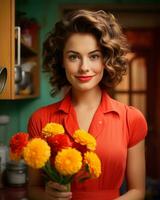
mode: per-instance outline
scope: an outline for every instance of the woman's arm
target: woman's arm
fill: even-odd
[[[54,182],[50,181],[45,185],[43,184],[44,182],[41,176],[39,171],[31,168],[29,168],[28,172],[29,176],[28,191],[28,195],[29,199],[34,200],[61,200],[59,199],[67,200],[71,199],[72,195],[72,193],[71,192],[67,192],[67,186],[64,186]]]
[[[145,157],[144,144],[144,140],[134,146],[128,149],[127,167],[126,170],[127,182],[128,190],[125,194],[120,197],[115,199],[116,200],[143,200],[145,196]]]

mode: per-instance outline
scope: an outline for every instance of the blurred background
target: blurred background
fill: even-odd
[[[72,0],[17,0],[15,1],[7,0],[8,3],[5,8],[9,5],[10,21],[8,27],[19,26],[21,29],[21,50],[18,50],[18,31],[13,33],[13,30],[6,29],[6,33],[8,34],[7,30],[11,31],[12,40],[9,40],[12,50],[8,55],[12,54],[12,58],[9,65],[8,74],[6,84],[4,91],[0,91],[0,141],[8,146],[8,138],[15,133],[19,131],[27,131],[27,122],[29,117],[33,111],[40,107],[57,101],[61,99],[62,94],[57,95],[55,98],[51,98],[49,93],[50,89],[47,75],[42,73],[42,45],[47,33],[51,30],[55,23],[59,18],[70,10],[82,8],[82,9],[103,10],[113,13],[120,23],[131,47],[132,52],[128,56],[130,62],[127,76],[123,80],[111,93],[114,98],[127,104],[135,106],[142,111],[146,118],[148,123],[148,135],[146,139],[146,157],[147,175],[146,186],[147,190],[146,197],[147,200],[156,200],[160,199],[160,110],[160,20],[160,1],[156,0],[138,0],[91,0],[93,1],[79,0],[76,1]],[[18,61],[18,51],[21,51],[21,63],[16,65],[14,63]],[[3,15],[7,14],[6,10],[0,10]],[[1,0],[1,9],[6,1]],[[5,20],[3,26],[7,26]],[[0,31],[2,24],[0,23]],[[0,40],[3,39],[1,35]]]

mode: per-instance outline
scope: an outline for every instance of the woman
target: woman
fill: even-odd
[[[57,22],[54,29],[49,35],[44,44],[44,65],[46,70],[52,74],[50,80],[52,87],[52,95],[56,95],[61,89],[67,86],[70,90],[61,101],[41,108],[34,112],[29,121],[28,129],[31,137],[41,137],[40,132],[47,122],[57,122],[63,124],[66,133],[70,135],[78,128],[84,129],[90,133],[96,138],[97,144],[97,149],[96,151],[100,158],[102,163],[102,174],[98,179],[90,180],[80,183],[75,179],[72,184],[71,192],[66,192],[66,187],[53,182],[49,182],[43,187],[43,181],[39,171],[30,169],[29,176],[29,196],[34,200],[54,200],[59,199],[88,200],[92,199],[97,200],[139,200],[144,199],[145,191],[145,168],[144,145],[144,140],[147,130],[146,122],[142,114],[136,109],[123,104],[112,99],[107,93],[108,89],[113,87],[120,82],[126,71],[127,65],[126,54],[128,50],[125,39],[117,22],[113,15],[108,14],[101,10],[96,12],[84,10],[80,10],[69,13],[61,21]],[[125,174],[128,186],[128,191],[120,197],[119,190],[124,178]]]

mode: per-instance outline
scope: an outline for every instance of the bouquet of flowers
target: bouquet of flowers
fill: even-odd
[[[94,137],[89,133],[81,129],[77,130],[73,133],[72,137],[66,134],[64,128],[61,124],[51,122],[46,124],[46,125],[42,130],[42,137],[29,139],[28,133],[20,132],[12,136],[10,143],[10,156],[12,160],[24,159],[25,163],[29,166],[35,169],[42,169],[47,179],[64,185],[70,183],[75,175],[78,174],[79,181],[83,181],[89,178],[98,178],[101,173],[101,163],[99,158],[95,152],[96,146],[96,141]]]

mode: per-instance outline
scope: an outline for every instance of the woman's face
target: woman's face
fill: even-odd
[[[70,36],[66,42],[63,53],[63,63],[68,81],[69,81],[72,86],[72,88],[80,91],[84,91],[94,89],[100,86],[98,86],[98,85],[101,80],[103,76],[104,67],[104,63],[102,53],[100,48],[98,45],[96,38],[91,34],[77,33],[75,33]]]

